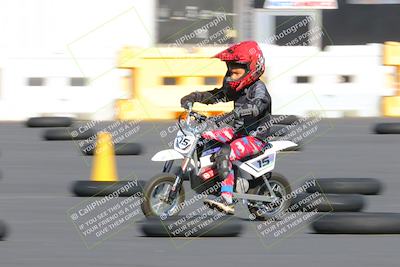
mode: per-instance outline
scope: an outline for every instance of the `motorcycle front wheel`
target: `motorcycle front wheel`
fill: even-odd
[[[141,207],[143,214],[147,217],[155,216],[164,217],[178,215],[181,210],[180,205],[185,199],[185,195],[184,190],[182,185],[179,192],[174,199],[169,202],[166,200],[173,185],[175,181],[176,175],[169,173],[162,173],[155,176],[148,181],[145,186],[143,190],[143,201]]]

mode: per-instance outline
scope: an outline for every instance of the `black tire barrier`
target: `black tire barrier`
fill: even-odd
[[[242,223],[238,218],[231,216],[227,216],[217,212],[212,216],[206,215],[188,216],[183,216],[185,215],[169,217],[162,221],[159,217],[149,217],[142,222],[141,226],[141,230],[146,236],[153,237],[232,237],[239,236],[243,229]]]
[[[319,179],[315,179],[317,184],[306,189],[307,193],[312,193],[316,192],[334,194],[352,194],[373,195],[377,195],[382,191],[383,187],[381,183],[377,179],[371,178],[323,178]]]
[[[400,213],[334,213],[336,214],[331,213],[320,218],[312,223],[312,228],[316,233],[325,234],[400,234]]]
[[[110,181],[75,181],[72,185],[72,193],[77,196],[82,197],[89,197],[96,196],[100,197],[112,194],[118,190],[125,187],[127,190],[119,190],[122,192],[118,195],[121,197],[129,197],[141,192],[147,181],[137,180],[139,181],[129,181],[125,180],[123,181],[116,181],[118,182]]]
[[[361,195],[348,195],[324,194],[316,192],[317,193],[309,194],[305,193],[299,194],[293,199],[290,211],[294,212],[299,211],[308,212],[312,211],[321,212],[359,212],[364,208],[365,204],[364,197]]]
[[[271,120],[273,120],[274,124],[290,125],[300,120],[301,119],[297,116],[293,115],[271,115]]]
[[[0,240],[4,240],[8,235],[8,228],[4,222],[2,221],[0,221]]]
[[[117,143],[115,146],[115,154],[118,155],[140,155],[142,152],[142,148],[141,144],[135,143]]]
[[[73,122],[73,118],[67,117],[32,117],[26,121],[26,126],[29,127],[67,127],[71,126]]]
[[[43,138],[44,140],[53,141],[61,141],[78,140],[82,140],[90,138],[96,134],[92,129],[89,129],[83,132],[81,132],[77,129],[73,128],[58,128],[56,129],[46,129],[43,133]]]
[[[400,134],[400,123],[377,123],[374,128],[374,132],[377,134]]]
[[[138,155],[142,154],[143,150],[141,144],[135,143],[118,143],[114,145],[115,155]],[[81,151],[84,155],[92,156],[94,153],[95,148],[95,144],[93,143],[82,148]]]

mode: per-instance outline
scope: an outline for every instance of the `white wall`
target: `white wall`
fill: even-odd
[[[110,119],[113,115],[112,102],[117,98],[124,98],[120,77],[127,75],[127,71],[115,69],[116,52],[125,45],[134,45],[144,47],[153,46],[155,37],[155,0],[120,0],[116,1],[74,0],[1,0],[0,8],[0,120],[21,120],[38,115],[68,113],[80,116],[90,115],[92,119]],[[387,88],[386,75],[393,70],[389,67],[383,67],[381,61],[382,45],[350,46],[333,46],[321,51],[314,47],[282,47],[261,45],[266,56],[268,86],[273,98],[274,113],[280,113],[304,115],[308,112],[318,110],[325,110],[325,116],[334,117],[344,116],[348,114],[359,116],[379,116],[379,103],[381,95],[389,95],[393,93],[393,88]],[[70,87],[68,83],[70,77],[86,77],[92,81],[88,87]],[[47,82],[45,86],[27,86],[27,77],[44,77]],[[295,82],[295,76],[310,76],[310,83],[300,84]],[[339,83],[340,75],[349,75],[353,80],[349,83]]]
[[[82,38],[75,46],[89,48],[93,51],[105,50],[114,51],[124,44],[134,44],[146,46],[152,43],[154,32],[154,1],[126,0],[111,1],[83,0],[56,1],[52,0],[1,0],[0,5],[0,47],[7,49],[26,49],[30,51],[35,50],[43,50],[50,53],[65,52],[66,46],[80,38]]]
[[[123,71],[115,69],[116,52],[124,45],[133,45],[148,47],[153,45],[155,22],[154,16],[155,9],[153,0],[142,1],[138,0],[99,1],[91,0],[80,1],[76,0],[63,1],[45,0],[1,0],[0,5],[0,67],[3,76],[0,82],[0,120],[20,120],[32,116],[48,113],[95,113],[94,117],[110,118],[113,114],[112,101],[116,98],[125,96],[121,90],[120,77],[127,74]],[[70,77],[86,77],[92,81],[88,87],[69,87],[68,82]],[[45,86],[27,86],[27,77],[45,77],[47,82]]]
[[[394,94],[394,89],[388,87],[387,77],[394,69],[382,65],[382,44],[371,44],[363,46],[331,46],[322,51],[315,47],[300,46],[292,47],[262,46],[266,60],[267,76],[269,90],[273,98],[273,108],[275,113],[306,115],[308,112],[321,111],[323,116],[330,117],[355,116],[380,116],[380,100],[382,95],[390,95]],[[296,76],[308,76],[310,79],[309,83],[295,83]],[[350,82],[343,82],[342,76],[350,76]]]

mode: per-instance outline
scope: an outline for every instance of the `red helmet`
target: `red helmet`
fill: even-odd
[[[265,64],[263,54],[256,41],[246,41],[235,44],[227,49],[215,55],[214,57],[226,62],[227,64],[232,63],[242,64],[245,66],[246,72],[241,78],[234,80],[228,77],[225,77],[226,81],[231,88],[236,91],[239,91],[255,82],[264,73],[265,69]]]

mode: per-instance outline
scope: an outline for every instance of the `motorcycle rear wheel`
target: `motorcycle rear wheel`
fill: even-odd
[[[289,183],[285,177],[279,173],[273,172],[271,176],[268,180],[275,193],[277,197],[279,197],[281,202],[276,202],[280,205],[274,209],[274,205],[271,203],[256,201],[249,201],[248,209],[250,213],[250,217],[248,218],[259,220],[278,219],[279,215],[286,211],[290,207],[291,203],[290,198],[286,198],[286,199],[282,201],[282,197],[289,195],[292,191]],[[260,182],[260,184],[254,187],[249,189],[248,194],[263,195],[270,196],[270,194],[266,184],[264,182]],[[268,210],[271,209],[271,211]]]

